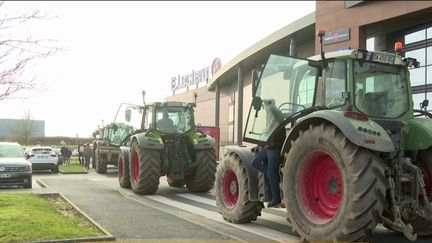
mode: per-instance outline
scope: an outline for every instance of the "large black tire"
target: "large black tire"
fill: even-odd
[[[288,154],[283,171],[283,189],[284,201],[287,208],[288,216],[294,228],[302,238],[308,241],[341,242],[363,241],[371,236],[387,203],[385,196],[386,184],[384,173],[385,166],[383,161],[369,151],[352,143],[334,126],[323,124],[319,126],[310,126],[308,130],[301,132],[298,138],[292,143],[292,147]]]
[[[118,157],[118,175],[119,183],[120,187],[125,188],[131,188],[130,176],[129,163],[129,154],[130,153],[121,151],[119,156]]]
[[[96,172],[102,174],[106,174],[107,172],[107,155],[99,152],[97,152],[96,155],[96,169],[95,167]]]
[[[215,190],[216,204],[221,214],[225,220],[234,223],[248,223],[257,220],[257,217],[261,215],[263,204],[258,201],[249,201],[249,194],[248,181],[246,169],[243,163],[235,153],[231,153],[224,156],[219,164],[217,168],[215,183]]]
[[[174,187],[180,188],[184,186],[185,184],[185,180],[183,179],[175,180],[170,177],[167,176],[167,181],[169,186]]]
[[[191,176],[186,177],[186,185],[187,189],[191,192],[208,192],[213,188],[215,179],[216,167],[217,166],[216,159],[215,150],[213,147],[212,149],[202,150],[196,152],[196,161],[198,162],[197,166]]]
[[[158,151],[141,148],[136,140],[134,140],[131,145],[129,165],[131,178],[130,178],[132,190],[137,194],[143,194],[147,195],[156,193],[158,189],[161,167],[160,154]]]
[[[420,152],[416,165],[421,169],[423,175],[423,179],[425,183],[425,188],[429,201],[432,202],[432,148]],[[413,222],[409,222],[413,225],[413,231],[417,233],[420,236],[427,236],[432,235],[432,221],[430,221],[420,217],[417,217]]]

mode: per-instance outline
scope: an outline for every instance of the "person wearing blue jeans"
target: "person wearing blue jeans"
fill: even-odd
[[[269,182],[272,196],[272,201],[267,204],[267,207],[279,207],[283,206],[281,203],[279,181],[280,183],[279,167],[281,160],[280,151],[276,148],[268,145],[261,148],[254,148],[255,150],[258,149],[259,151],[251,162],[252,166],[265,175]]]

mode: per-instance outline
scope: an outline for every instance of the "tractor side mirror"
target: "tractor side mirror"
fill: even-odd
[[[126,109],[125,112],[125,121],[130,122],[131,120],[131,113],[132,113],[131,109]]]
[[[252,104],[252,105],[254,109],[254,110],[258,111],[261,110],[262,104],[262,99],[260,97],[257,96],[253,97]]]

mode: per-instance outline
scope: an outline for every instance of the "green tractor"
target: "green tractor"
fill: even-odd
[[[157,102],[143,105],[141,129],[135,131],[121,147],[121,153],[119,159],[119,182],[121,187],[127,188],[131,187],[135,194],[153,194],[157,192],[159,185],[160,176],[167,176],[168,184],[173,187],[181,187],[185,185],[190,192],[207,192],[213,188],[216,169],[215,140],[211,137],[198,131],[195,126],[194,111],[195,103],[173,102]],[[126,111],[126,117],[130,116],[130,112]]]
[[[363,241],[371,236],[377,224],[381,223],[389,229],[403,233],[410,240],[432,234],[432,125],[431,114],[426,111],[428,100],[423,101],[419,110],[414,109],[408,69],[420,65],[415,59],[403,57],[398,54],[360,50],[343,50],[319,55],[306,60],[282,55],[271,55],[261,72],[254,72],[253,95],[243,141],[263,145],[268,143],[270,139],[277,141],[283,160],[280,167],[282,200],[287,209],[287,218],[303,240],[327,242],[346,241]],[[247,223],[256,220],[264,206],[271,198],[267,179],[250,164],[255,154],[248,147],[225,147],[225,153],[217,168],[215,186],[216,204],[224,219],[233,223]],[[322,42],[323,33],[319,33]]]

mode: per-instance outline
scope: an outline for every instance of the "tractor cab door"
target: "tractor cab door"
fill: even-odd
[[[243,139],[245,142],[249,142],[257,144],[263,144],[267,143],[271,135],[276,129],[280,127],[285,120],[302,110],[315,106],[316,88],[318,77],[318,68],[309,66],[307,59],[302,59],[279,55],[271,55],[261,73],[258,83],[254,83],[253,99],[249,112],[245,131]]]
[[[140,129],[143,115],[143,107],[135,104],[122,103],[119,107],[113,123],[112,122],[109,126],[107,137],[106,137],[110,145],[119,146],[127,139],[129,135],[133,133],[136,130]]]

